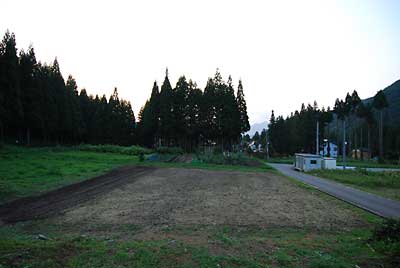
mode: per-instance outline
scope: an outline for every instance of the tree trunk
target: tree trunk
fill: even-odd
[[[342,148],[343,162],[343,170],[347,169],[346,168],[346,122],[344,118],[343,121],[343,144]]]
[[[3,124],[0,120],[0,145],[3,144],[4,144],[4,129]]]
[[[369,123],[368,125],[367,134],[368,144],[369,158],[373,157],[372,156],[371,145],[371,127]]]
[[[379,132],[379,160],[382,161],[383,159],[383,110],[380,110],[380,115]]]
[[[29,126],[26,130],[26,145],[29,146],[30,146],[31,140],[31,132]]]
[[[354,147],[353,147],[355,151],[355,158],[357,161],[358,157],[358,149],[359,147],[357,143],[357,129],[355,129],[354,134]]]
[[[360,133],[360,154],[361,154],[360,156],[361,160],[364,160],[363,153],[363,129],[361,126]]]

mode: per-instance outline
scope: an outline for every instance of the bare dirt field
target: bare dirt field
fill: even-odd
[[[320,195],[296,185],[285,178],[271,173],[251,173],[174,168],[160,168],[145,173],[129,183],[94,199],[65,210],[63,215],[55,218],[55,222],[77,226],[86,226],[107,225],[112,226],[128,224],[153,228],[171,226],[208,225],[254,226],[263,227],[286,227],[324,229],[346,228],[364,225],[358,215],[338,201],[321,197]]]
[[[51,217],[55,223],[91,228],[100,225],[110,225],[114,226],[128,224],[150,228],[164,226],[213,225],[273,227],[287,227],[323,229],[336,229],[360,226],[364,224],[356,213],[338,201],[324,198],[314,192],[295,185],[287,179],[273,173],[266,173],[200,170],[196,169],[131,167],[117,169],[107,174],[36,197],[21,199],[0,207],[0,219],[4,224],[39,218]]]
[[[21,261],[41,263],[45,260],[56,259],[59,263],[58,267],[67,267],[66,263],[79,263],[84,267],[115,267],[117,262],[122,267],[320,267],[356,267],[344,265],[331,265],[331,263],[370,263],[370,258],[362,256],[360,261],[353,259],[363,252],[369,252],[365,242],[370,233],[365,231],[372,225],[358,210],[340,201],[316,191],[305,188],[274,172],[215,171],[199,169],[145,167],[129,166],[114,170],[104,175],[36,197],[26,198],[0,206],[0,220],[3,224],[0,234],[21,237],[33,244],[32,249],[25,250],[28,244],[17,242],[9,254],[9,244],[3,245],[3,256],[10,256],[6,263],[19,263],[15,267],[23,267]],[[38,234],[43,234],[48,241],[43,241]],[[358,234],[352,234],[353,230],[358,230]],[[382,262],[381,255],[377,262]],[[103,261],[110,264],[104,266]]]

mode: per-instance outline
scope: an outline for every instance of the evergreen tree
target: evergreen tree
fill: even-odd
[[[71,141],[76,142],[82,134],[82,128],[83,124],[82,122],[81,113],[78,96],[77,84],[74,78],[69,74],[65,87],[66,91],[66,104],[68,116],[68,120],[66,123],[70,124],[67,126]]]
[[[192,151],[194,147],[198,145],[200,141],[200,135],[202,134],[201,121],[201,109],[203,93],[192,80],[189,80],[188,89],[189,89],[187,99],[187,103],[185,107],[185,121],[186,133],[190,141],[187,150]]]
[[[240,132],[243,133],[244,133],[250,130],[249,117],[248,119],[247,111],[247,107],[245,99],[243,89],[242,82],[243,81],[239,80],[239,83],[236,96],[236,100],[240,116]]]
[[[173,110],[173,93],[171,85],[168,76],[168,70],[167,68],[165,78],[160,91],[160,135],[162,138],[162,143],[167,146],[170,145],[171,140],[173,137],[174,132],[173,125],[174,127]]]
[[[0,121],[1,133],[8,132],[7,134],[14,137],[18,140],[21,139],[21,130],[23,122],[23,111],[18,68],[18,60],[16,44],[15,35],[7,30],[0,45],[0,97],[2,102],[1,109],[5,112],[0,115]]]
[[[40,97],[36,75],[37,77],[38,67],[33,47],[29,47],[27,54],[22,50],[19,57],[19,72],[21,91],[21,96],[24,118],[24,126],[26,130],[26,144],[29,146],[31,142],[31,136],[32,130],[40,129],[41,116],[40,105]]]
[[[173,132],[172,136],[174,139],[175,143],[182,147],[182,148],[186,147],[186,141],[188,133],[187,126],[186,128],[187,107],[186,108],[189,92],[189,85],[186,80],[185,76],[181,76],[178,80],[176,86],[173,90],[172,114],[173,120]]]
[[[139,130],[142,143],[149,147],[153,147],[157,142],[157,137],[159,137],[160,115],[160,95],[158,86],[156,80],[153,85],[152,91],[151,95],[150,100],[146,101],[145,105],[141,109],[139,117]]]
[[[373,99],[373,107],[378,110],[379,114],[379,157],[380,161],[383,161],[383,156],[384,158],[383,151],[383,112],[386,107],[388,107],[388,103],[385,95],[383,91],[384,90],[379,90]]]

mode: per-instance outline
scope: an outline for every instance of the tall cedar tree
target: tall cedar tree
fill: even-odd
[[[0,133],[3,136],[4,131],[8,131],[13,138],[17,140],[21,138],[21,131],[23,120],[23,110],[18,69],[18,59],[16,45],[15,35],[7,30],[3,39],[0,45],[0,102],[1,100],[0,109],[3,111],[0,115]]]
[[[149,100],[145,104],[142,108],[139,117],[139,125],[138,129],[141,143],[149,147],[152,147],[156,145],[158,141],[160,124],[160,96],[159,89],[156,80],[153,85],[151,96]]]
[[[168,146],[171,144],[174,134],[174,129],[173,106],[173,93],[171,85],[168,76],[168,71],[167,69],[165,78],[160,91],[160,134],[162,138],[162,144]]]
[[[388,103],[385,94],[382,89],[376,93],[373,99],[373,107],[378,110],[379,116],[379,158],[381,162],[383,159],[383,112],[386,107],[388,107]]]
[[[247,107],[244,95],[242,82],[243,81],[239,80],[239,83],[236,96],[236,100],[240,116],[240,131],[242,134],[250,130],[249,117],[248,119],[247,111]]]

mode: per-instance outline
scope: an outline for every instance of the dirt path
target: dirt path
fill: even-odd
[[[134,182],[137,178],[151,172],[154,168],[144,167],[128,166],[116,169],[106,174],[78,183],[67,186],[47,193],[43,195],[16,200],[12,202],[4,204],[0,206],[0,223],[11,223],[45,217],[56,214],[66,209],[77,205],[114,190],[128,183]]]

